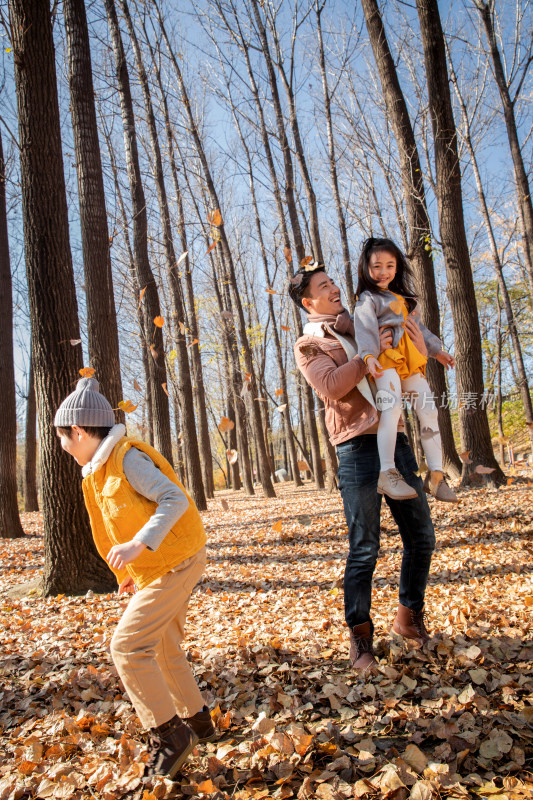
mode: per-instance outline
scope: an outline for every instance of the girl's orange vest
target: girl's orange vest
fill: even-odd
[[[113,545],[129,542],[155,512],[157,504],[136,492],[127,480],[123,470],[123,460],[126,453],[132,446],[147,454],[166,477],[178,486],[189,499],[189,508],[174,525],[156,551],[146,549],[122,571],[113,570],[119,583],[129,574],[139,590],[143,588],[201,550],[206,542],[206,535],[200,515],[194,503],[176,476],[169,462],[149,444],[125,436],[116,445],[105,464],[99,469],[85,478],[82,485],[95,543],[100,554],[104,559]]]

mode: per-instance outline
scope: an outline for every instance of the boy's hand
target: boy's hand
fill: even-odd
[[[392,347],[393,336],[392,329],[389,327],[384,326],[384,327],[379,328],[380,352],[381,353],[388,349]]]
[[[420,353],[424,356],[427,356],[427,347],[424,340],[422,332],[417,322],[412,315],[416,312],[410,312],[412,314],[407,316],[404,326],[407,333],[412,342]]]
[[[130,593],[135,591],[135,587],[134,580],[129,574],[121,583],[118,589],[118,594],[121,595],[124,593]]]
[[[434,356],[437,361],[445,366],[447,369],[455,367],[456,362],[454,357],[450,354],[440,349]]]
[[[366,360],[366,365],[371,375],[375,378],[380,377],[383,372],[383,368],[379,362],[375,357],[371,356]]]
[[[140,541],[135,541],[131,541],[120,545],[116,545],[112,547],[106,557],[106,559],[111,567],[119,570],[124,568],[128,564],[135,560],[146,547],[146,544]]]

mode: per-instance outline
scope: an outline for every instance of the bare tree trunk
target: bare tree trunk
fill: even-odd
[[[420,302],[421,316],[424,323],[437,336],[440,332],[440,317],[431,250],[431,228],[427,207],[422,170],[417,146],[406,102],[399,81],[395,64],[390,51],[378,5],[376,0],[362,0],[366,24],[379,74],[388,117],[392,126],[399,151],[401,172],[410,238],[408,255],[413,267]],[[460,477],[462,465],[456,450],[448,405],[445,401],[447,391],[444,367],[433,359],[428,359],[427,371],[429,383],[438,400],[439,429],[441,434],[445,470],[455,477]]]
[[[123,398],[121,382],[118,332],[112,278],[109,237],[94,96],[89,38],[84,0],[64,0],[63,5],[68,53],[72,124],[74,136],[80,212],[80,222],[85,276],[89,356],[91,365],[95,370],[103,392],[115,410]],[[116,411],[117,420],[124,422],[124,412]]]
[[[472,465],[463,464],[463,482],[470,472],[479,464],[492,468],[494,472],[489,477],[491,484],[504,483],[505,477],[494,455],[486,409],[483,404],[484,396],[481,341],[476,299],[463,214],[460,166],[457,145],[457,136],[452,109],[444,41],[437,0],[416,0],[424,54],[430,111],[432,120],[437,178],[437,194],[440,230],[448,283],[447,291],[453,315],[455,332],[455,352],[457,363],[457,384],[459,395],[459,417],[462,445],[465,451],[471,452]]]
[[[508,83],[506,79],[494,27],[494,0],[473,0],[480,14],[486,32],[491,54],[494,74],[501,98],[509,143],[514,168],[518,205],[523,238],[523,246],[531,301],[533,305],[533,207],[528,178],[521,150],[514,111],[515,104],[529,65],[529,60],[526,65],[519,89],[513,101],[511,97]]]
[[[24,536],[19,514],[17,491],[17,448],[16,437],[17,433],[13,338],[13,321],[12,288],[8,234],[6,196],[6,173],[1,134],[0,137],[0,285],[3,289],[0,293],[0,384],[1,388],[0,395],[0,539],[13,539]]]
[[[496,332],[497,338],[497,382],[496,397],[497,409],[496,407],[498,430],[498,437],[500,456],[500,463],[503,469],[505,466],[505,438],[504,433],[502,408],[503,404],[502,391],[502,331],[501,327],[502,309],[498,289],[497,294],[497,306],[498,312]]]
[[[9,6],[18,108],[22,197],[25,250],[37,402],[39,413],[45,562],[43,587],[45,595],[85,593],[89,588],[109,592],[116,584],[115,578],[97,552],[93,542],[83,500],[77,464],[62,451],[53,424],[56,409],[72,388],[81,366],[81,349],[70,345],[70,339],[79,339],[78,315],[68,231],[68,217],[62,155],[52,25],[48,3],[36,3],[31,0],[10,0]]]
[[[450,75],[461,109],[464,127],[463,138],[469,154],[473,170],[483,218],[488,236],[492,260],[502,297],[518,375],[518,385],[523,406],[530,439],[533,451],[533,410],[527,375],[518,330],[509,292],[506,283],[490,214],[482,182],[476,154],[472,140],[470,120],[467,108],[462,95],[449,53],[448,62],[450,66]],[[501,317],[500,299],[498,295],[498,309]]]
[[[226,272],[225,279],[230,282],[237,320],[245,367],[250,377],[247,387],[251,393],[252,400],[251,411],[255,444],[258,452],[259,477],[266,497],[276,497],[275,492],[271,481],[266,444],[264,438],[260,411],[254,398],[258,396],[258,390],[252,354],[246,330],[246,326],[240,297],[231,249],[226,234],[222,218],[217,226],[222,258]],[[201,164],[210,200],[213,206],[213,211],[220,209],[220,203],[194,115],[192,113],[188,94],[178,62],[172,50],[160,12],[155,0],[153,0],[163,35],[174,67],[197,154]]]
[[[24,512],[30,512],[39,511],[37,485],[37,442],[36,429],[37,415],[33,364],[31,356],[31,346],[30,353],[28,383],[28,390],[26,410],[25,441],[24,468],[23,492],[24,496]]]
[[[325,0],[316,0],[315,5],[319,51],[319,60],[324,99],[324,106],[328,145],[328,157],[330,176],[340,235],[348,304],[349,310],[353,313],[355,302],[355,293],[345,216],[340,195],[337,167],[337,159],[335,147],[331,109],[331,96],[328,84],[322,30],[321,16],[325,4]]]
[[[178,329],[176,333],[176,348],[179,377],[177,387],[182,420],[183,448],[188,474],[188,487],[199,511],[208,509],[203,483],[194,410],[194,402],[187,345],[185,333],[179,326],[185,324],[185,310],[181,282],[179,278],[171,225],[169,207],[165,183],[161,153],[150,91],[141,52],[126,0],[120,0],[134,52],[143,96],[153,160],[154,179],[157,191],[163,240],[163,246],[171,290],[172,304]]]
[[[128,176],[132,202],[133,224],[133,248],[134,262],[138,284],[144,294],[141,301],[144,321],[144,331],[149,337],[144,344],[150,351],[149,363],[152,412],[154,435],[154,445],[171,464],[172,454],[170,427],[169,402],[163,386],[167,381],[162,329],[154,324],[153,320],[160,315],[160,305],[157,287],[150,265],[148,253],[146,205],[138,154],[135,120],[133,109],[128,71],[114,0],[105,0],[105,6],[112,41],[124,129],[124,138]]]

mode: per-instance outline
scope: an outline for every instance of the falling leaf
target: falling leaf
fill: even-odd
[[[481,465],[477,465],[475,468],[475,472],[479,474],[489,474],[495,471],[495,468],[491,468]]]
[[[136,379],[134,379],[133,385],[135,390],[139,392],[142,391],[141,388]]]
[[[155,326],[159,328],[162,328],[165,322],[164,318],[161,316],[156,316],[153,321]]]
[[[71,345],[74,346],[75,346],[81,343],[82,340],[80,339],[71,339],[70,342]]]
[[[118,402],[118,407],[127,414],[131,413],[137,409],[138,405],[134,405],[131,400],[123,400]]]
[[[250,382],[252,378],[252,373],[246,372],[244,376],[244,380],[247,382]]]
[[[280,388],[279,388],[275,390],[275,396],[278,397],[283,396],[284,392],[284,390]]]
[[[467,464],[471,464],[472,462],[471,457],[470,459],[471,451],[465,451],[461,453],[460,452],[459,456],[463,463]]]
[[[390,302],[389,306],[393,313],[398,315],[402,315],[403,306],[401,302],[398,300],[394,300]]]
[[[199,343],[199,340],[196,338],[195,338],[186,346],[191,347]]]
[[[12,52],[12,48],[10,47],[6,48],[5,47],[5,52],[8,53]]]
[[[165,382],[161,384],[164,391],[167,396],[169,396],[168,388],[167,387],[167,383]]]
[[[271,295],[273,295],[277,294],[277,291],[271,288],[266,288],[266,292]]]
[[[226,455],[229,463],[232,465],[236,463],[238,459],[238,453],[236,450],[230,449],[226,451]]]
[[[284,255],[286,260],[289,265],[292,261],[292,255],[291,248],[285,245],[284,250]]]
[[[177,266],[187,257],[188,253],[188,251],[184,251],[177,260],[176,265]]]
[[[150,352],[155,361],[156,360],[157,360],[159,354],[157,350],[153,344],[151,344],[150,347]]]
[[[86,378],[93,377],[95,373],[95,369],[91,367],[84,367],[79,370],[79,374],[83,377]]]
[[[285,325],[281,325],[281,330],[288,332],[292,329],[290,327]]]
[[[219,209],[216,209],[208,214],[208,222],[212,225],[219,228],[222,224],[222,219],[221,214]]]
[[[208,248],[205,254],[206,255],[207,255],[212,252],[212,251],[216,246],[218,242],[218,240],[214,240]]]
[[[140,290],[139,297],[139,306],[146,291],[147,287],[146,285],[145,287]]]
[[[281,413],[284,412],[287,407],[287,405],[286,403],[276,407],[276,410]]]
[[[283,526],[283,522],[281,520],[277,520],[272,526],[272,530],[278,533],[281,532]]]
[[[224,433],[231,430],[235,427],[235,423],[232,420],[225,416],[223,416],[218,424],[218,428],[221,433]]]

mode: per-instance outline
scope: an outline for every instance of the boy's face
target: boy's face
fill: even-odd
[[[57,432],[62,449],[73,457],[80,466],[84,466],[91,461],[100,444],[101,440],[90,435],[80,427],[72,425],[72,433],[70,438],[60,431]]]

